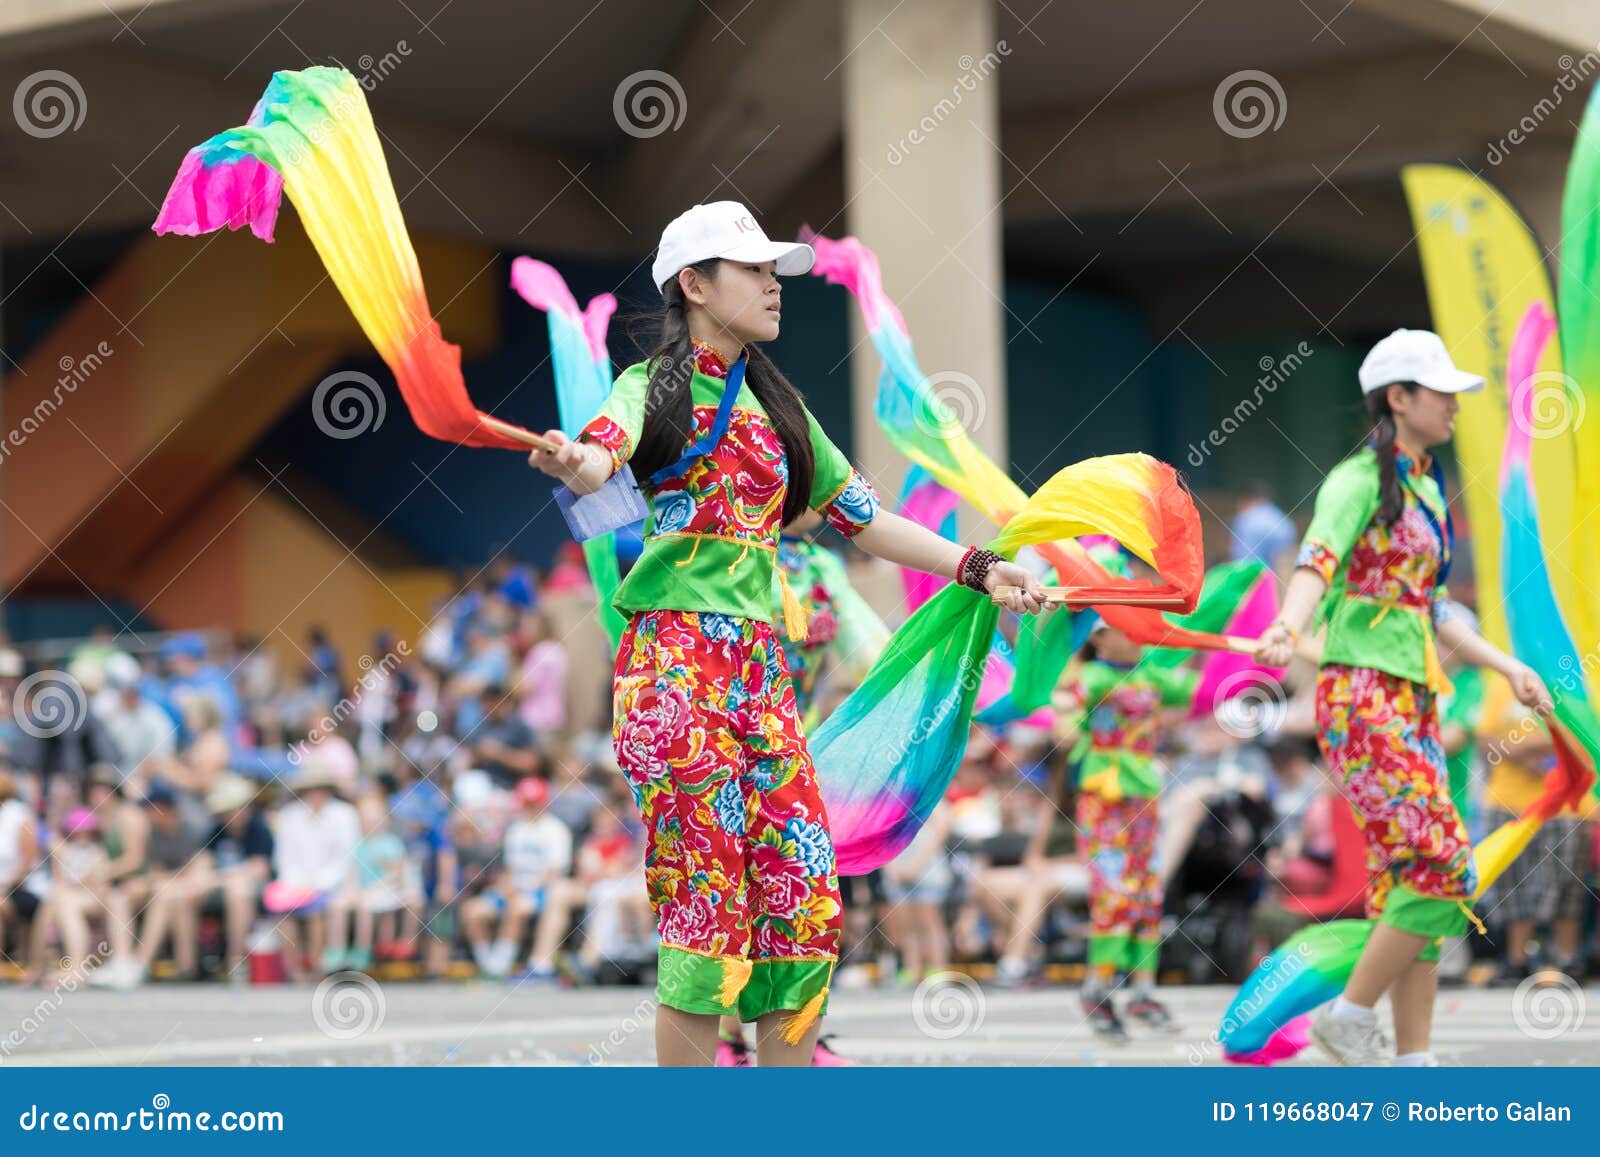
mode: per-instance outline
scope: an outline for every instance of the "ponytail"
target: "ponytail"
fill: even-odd
[[[1395,458],[1396,428],[1385,387],[1367,394],[1365,400],[1368,416],[1376,423],[1372,445],[1376,453],[1379,470],[1379,520],[1386,525],[1391,524],[1399,518],[1404,509],[1404,496]],[[1415,382],[1396,383],[1413,395],[1419,387]]]
[[[631,461],[641,486],[650,489],[649,478],[660,469],[677,461],[694,434],[691,383],[695,367],[695,355],[689,332],[685,299],[676,277],[664,288],[662,308],[643,319],[655,328],[655,340],[646,357],[649,368],[643,427]],[[797,390],[758,346],[748,345],[745,379],[780,439],[789,470],[781,524],[792,522],[808,509],[815,470],[815,457],[803,402]],[[713,258],[688,266],[707,279],[715,277],[721,259]]]

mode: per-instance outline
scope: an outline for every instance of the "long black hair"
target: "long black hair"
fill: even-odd
[[[1396,439],[1396,428],[1387,393],[1387,386],[1367,394],[1365,398],[1366,409],[1375,426],[1373,445],[1377,455],[1380,482],[1379,489],[1380,498],[1379,517],[1384,524],[1391,524],[1403,514],[1404,494],[1398,472],[1394,450]],[[1412,397],[1420,387],[1414,382],[1398,383]]]
[[[642,318],[656,337],[645,358],[650,366],[643,427],[631,461],[640,484],[648,488],[648,479],[658,470],[677,461],[693,434],[691,383],[695,363],[682,288],[675,276],[665,287],[661,309]],[[758,346],[746,345],[748,360],[745,379],[781,440],[788,467],[787,487],[781,521],[787,525],[809,508],[816,461],[801,395]],[[707,279],[715,279],[722,259],[713,258],[688,266]]]

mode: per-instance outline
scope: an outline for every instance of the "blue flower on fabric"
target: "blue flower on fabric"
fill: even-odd
[[[872,521],[879,509],[879,499],[875,492],[858,473],[853,472],[845,487],[831,503],[852,522],[861,525],[866,525]]]
[[[732,616],[714,612],[700,612],[699,622],[703,636],[708,640],[714,642],[728,642],[737,643],[741,637],[741,625],[739,620]]]
[[[777,789],[781,774],[781,765],[779,759],[768,757],[757,761],[751,769],[749,773],[753,788],[758,792],[765,793]]]
[[[689,526],[696,513],[696,504],[690,495],[682,491],[676,491],[657,496],[654,512],[655,533],[660,534],[679,532]]]
[[[1122,876],[1127,860],[1126,853],[1120,849],[1102,849],[1093,858],[1093,867],[1100,874],[1107,885],[1114,891],[1122,891]]]
[[[730,776],[718,792],[714,801],[714,805],[719,825],[725,833],[736,836],[743,836],[746,831],[746,803],[737,778]]]
[[[784,829],[784,836],[796,843],[808,875],[815,877],[828,876],[833,870],[835,861],[834,850],[830,834],[822,824],[796,817],[789,820]]]
[[[739,710],[749,701],[750,697],[745,687],[743,680],[738,677],[730,680],[728,687],[726,703],[726,710],[731,713]]]

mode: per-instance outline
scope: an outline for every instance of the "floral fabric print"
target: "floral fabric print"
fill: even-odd
[[[820,990],[838,953],[841,909],[832,842],[783,655],[770,625],[715,613],[656,610],[635,615],[624,635],[615,668],[613,733],[617,756],[649,833],[646,866],[647,891],[658,918],[662,952],[686,953],[712,961],[751,962],[752,966],[822,964],[815,987]],[[690,1011],[708,1011],[692,1001],[682,1002],[663,985],[661,1002]],[[750,988],[768,990],[759,974],[750,979]],[[770,1010],[740,1008],[747,1018]]]
[[[1129,968],[1138,967],[1137,946],[1159,941],[1163,897],[1156,852],[1159,827],[1158,805],[1156,799],[1126,798],[1111,802],[1089,791],[1078,796],[1077,823],[1084,837],[1090,874],[1089,898],[1091,921],[1090,962]]]
[[[1369,881],[1366,905],[1368,917],[1377,918],[1384,912],[1396,883],[1421,896],[1451,901],[1470,900],[1478,889],[1471,844],[1450,794],[1434,694],[1423,686],[1375,669],[1334,664],[1322,666],[1317,687],[1316,710],[1320,744],[1331,771],[1354,808],[1365,832]]]
[[[1300,548],[1296,565],[1316,571],[1330,586],[1318,618],[1328,624],[1324,661],[1354,666],[1369,666],[1420,683],[1427,683],[1432,628],[1447,593],[1440,579],[1451,549],[1447,502],[1430,470],[1431,459],[1415,460],[1399,446],[1394,451],[1402,483],[1403,513],[1390,525],[1379,520],[1379,472],[1375,449],[1369,446],[1331,470],[1318,494],[1315,513]]]
[[[735,398],[726,434],[682,475],[652,487],[643,479],[651,512],[642,555],[618,589],[613,605],[623,613],[660,609],[707,611],[770,622],[774,612],[770,592],[789,469],[781,440],[747,381]],[[805,416],[815,464],[809,503],[840,533],[851,538],[872,521],[879,508],[879,498],[807,411]],[[640,362],[620,374],[605,405],[577,436],[605,447],[618,467],[632,456],[643,429],[649,385],[649,364]],[[727,367],[710,347],[696,346],[696,367],[690,382],[692,426],[684,445],[694,443],[712,429],[725,386]]]

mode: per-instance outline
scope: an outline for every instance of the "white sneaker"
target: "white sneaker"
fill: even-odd
[[[1387,1064],[1394,1056],[1392,1043],[1379,1025],[1376,1018],[1348,1019],[1333,1017],[1325,1010],[1314,1022],[1309,1033],[1310,1039],[1337,1064],[1355,1067],[1366,1067]]]
[[[137,987],[143,982],[145,971],[136,961],[122,958],[114,958],[88,974],[85,981],[92,987],[125,991]]]

